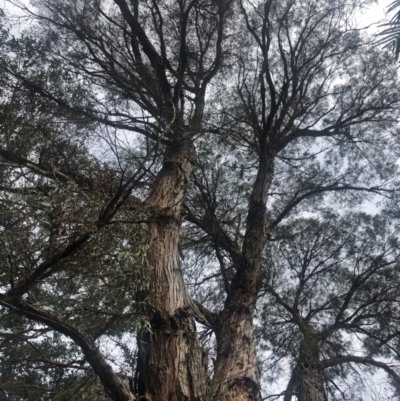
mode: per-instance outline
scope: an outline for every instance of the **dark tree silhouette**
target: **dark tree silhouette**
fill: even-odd
[[[274,243],[293,237],[308,212],[316,218],[316,227],[327,213],[339,214],[377,196],[384,203],[398,204],[398,119],[400,99],[396,69],[351,22],[359,3],[341,0],[269,1],[137,0],[37,0],[30,9],[20,3],[27,29],[13,36],[9,28],[15,20],[2,16],[0,67],[0,307],[0,381],[5,390],[22,399],[36,400],[199,401],[261,401],[264,390],[257,350],[260,338],[255,329],[271,330],[272,296],[282,290],[272,277],[274,263],[286,269],[279,253],[265,258]],[[294,357],[303,361],[293,389],[318,401],[325,388],[323,373],[350,362],[342,352],[319,358],[325,347],[305,321]],[[346,307],[338,308],[337,324],[344,324]],[[286,284],[288,292],[296,279],[289,277]],[[320,231],[309,231],[317,244]],[[257,313],[266,304],[267,313]],[[326,369],[315,369],[324,361]]]

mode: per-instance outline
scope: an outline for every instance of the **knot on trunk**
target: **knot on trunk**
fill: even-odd
[[[239,400],[260,401],[259,395],[260,393],[260,387],[255,381],[248,377],[243,377],[232,380],[229,386],[231,391],[233,390],[232,394],[236,393],[235,394],[236,399]]]

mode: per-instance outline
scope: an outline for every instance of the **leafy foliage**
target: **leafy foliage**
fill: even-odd
[[[0,58],[0,385],[16,400],[133,400],[151,397],[140,381],[169,382],[171,371],[194,383],[182,361],[178,369],[153,364],[146,372],[143,367],[154,355],[150,352],[142,357],[145,347],[155,342],[164,360],[179,365],[168,347],[183,338],[190,345],[183,361],[192,367],[192,357],[201,342],[202,358],[210,399],[221,399],[222,382],[235,391],[241,382],[249,400],[266,397],[290,401],[294,396],[303,401],[305,384],[311,374],[320,382],[325,399],[368,399],[368,389],[353,386],[362,373],[386,372],[394,393],[399,387],[399,300],[398,173],[400,92],[396,69],[351,22],[359,3],[343,1],[188,2],[178,1],[80,1],[49,0],[35,2],[32,9],[19,5],[32,25],[14,37],[7,16],[1,15]],[[276,398],[264,384],[284,375],[287,382]],[[160,303],[183,298],[185,307],[166,313]],[[366,203],[380,201],[380,210],[373,215],[361,212]],[[397,34],[393,25],[387,33],[387,46],[393,46]],[[178,399],[192,399],[181,388]],[[254,363],[256,346],[261,364]]]

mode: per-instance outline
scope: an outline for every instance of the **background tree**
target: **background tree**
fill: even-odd
[[[383,92],[385,78],[381,74],[394,77],[392,68],[379,66],[386,61],[377,53],[373,52],[349,24],[349,15],[353,10],[340,3],[311,3],[306,7],[296,2],[279,3],[266,2],[256,7],[249,3],[241,3],[246,31],[242,31],[244,44],[253,39],[258,48],[244,46],[236,51],[236,84],[225,87],[227,95],[216,108],[215,121],[211,120],[210,131],[219,134],[222,145],[212,148],[205,142],[203,158],[194,178],[195,192],[189,194],[187,205],[188,220],[199,229],[190,243],[207,247],[208,256],[214,253],[221,270],[219,274],[208,271],[196,279],[200,282],[210,277],[218,288],[210,285],[210,292],[200,291],[202,301],[215,300],[223,320],[221,333],[216,329],[216,341],[221,350],[221,366],[217,355],[215,366],[216,374],[230,365],[230,377],[237,377],[241,369],[249,371],[254,362],[249,359],[253,345],[251,328],[262,272],[262,251],[267,242],[280,234],[279,226],[290,214],[308,211],[318,212],[334,202],[341,208],[350,201],[359,202],[366,193],[395,194],[397,190],[395,159],[386,158],[384,148],[388,145],[395,146],[388,129],[394,116],[383,117],[382,111],[387,108],[386,99],[396,108],[397,96],[389,87]],[[219,159],[211,172],[208,166]],[[377,138],[376,130],[386,134]],[[380,127],[371,128],[379,120]],[[223,147],[230,149],[228,157]]]
[[[1,304],[4,310],[2,385],[26,398],[71,399],[102,397],[117,400],[201,400],[210,399],[261,400],[261,389],[254,324],[257,302],[262,306],[269,267],[264,261],[267,243],[287,233],[287,220],[294,231],[296,218],[311,210],[316,216],[337,201],[335,212],[351,202],[362,202],[370,194],[397,199],[396,128],[399,101],[396,73],[351,24],[351,16],[362,3],[341,1],[240,3],[220,2],[101,2],[52,0],[36,4],[36,11],[21,6],[33,23],[30,33],[15,40],[4,31],[0,66],[6,89],[1,100],[5,118],[1,133],[4,184],[2,188],[3,222]],[[11,346],[23,344],[24,358]],[[215,363],[209,364],[207,346]],[[194,318],[207,329],[196,328]]]
[[[270,298],[265,298],[262,321],[269,323],[259,328],[259,336],[264,339],[266,348],[271,347],[273,357],[270,362],[280,363],[290,355],[292,359],[292,374],[283,399],[289,401],[295,394],[299,400],[317,399],[326,400],[328,391],[331,399],[342,399],[343,394],[357,396],[358,386],[348,388],[346,381],[356,374],[355,381],[361,381],[352,365],[361,364],[381,369],[399,386],[399,377],[398,350],[397,344],[399,340],[399,266],[398,231],[397,224],[391,224],[385,216],[370,216],[362,214],[354,214],[341,217],[327,216],[323,219],[299,219],[291,224],[287,235],[271,243],[266,254],[266,264],[271,270],[267,271],[265,279],[265,291],[270,294]],[[309,394],[311,390],[320,394]]]
[[[147,279],[139,274],[138,265],[145,257],[146,245],[137,239],[145,232],[138,224],[134,233],[122,225],[108,225],[112,217],[141,219],[136,210],[120,209],[131,189],[144,174],[147,157],[145,152],[136,156],[125,154],[119,149],[117,163],[106,157],[102,162],[88,153],[87,143],[96,139],[91,130],[97,130],[97,139],[101,140],[101,134],[94,123],[87,123],[70,112],[63,113],[48,101],[8,76],[3,81],[3,94],[1,108],[2,157],[1,208],[1,283],[3,291],[2,304],[14,311],[24,308],[26,315],[34,314],[36,322],[17,319],[14,313],[1,315],[2,337],[2,382],[13,396],[24,396],[28,399],[67,399],[78,398],[85,387],[90,386],[93,399],[104,397],[104,389],[99,388],[95,375],[84,365],[97,359],[98,369],[104,369],[108,366],[99,350],[99,339],[107,331],[117,344],[123,334],[133,336],[131,321],[140,326],[141,313],[135,292],[138,288],[149,286]],[[5,55],[12,49],[17,55],[10,63],[22,65],[54,87],[68,84],[71,97],[79,91],[79,87],[73,88],[73,80],[59,75],[57,69],[37,70],[35,64],[40,64],[51,42],[46,43],[28,38],[7,41]],[[13,290],[22,304],[11,306]],[[86,359],[82,354],[80,347],[93,354]],[[38,321],[50,326],[38,325]],[[106,141],[108,132],[103,132]]]

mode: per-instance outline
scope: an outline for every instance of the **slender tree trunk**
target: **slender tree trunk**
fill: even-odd
[[[261,401],[258,365],[254,336],[253,318],[257,299],[262,254],[266,239],[266,204],[269,188],[273,174],[274,155],[265,153],[260,159],[258,172],[249,203],[246,231],[243,247],[241,260],[231,284],[230,292],[225,304],[225,308],[220,317],[220,323],[216,333],[217,343],[217,358],[212,390],[215,401]]]
[[[192,170],[192,161],[194,150],[192,143],[182,141],[169,147],[166,151],[163,165],[147,201],[156,214],[154,221],[149,226],[149,248],[148,257],[152,286],[146,297],[151,306],[151,333],[143,333],[138,336],[139,348],[137,390],[142,400],[155,401],[191,401],[204,400],[208,389],[206,361],[197,337],[194,321],[188,307],[188,294],[182,278],[178,246],[180,221],[180,211]]]

